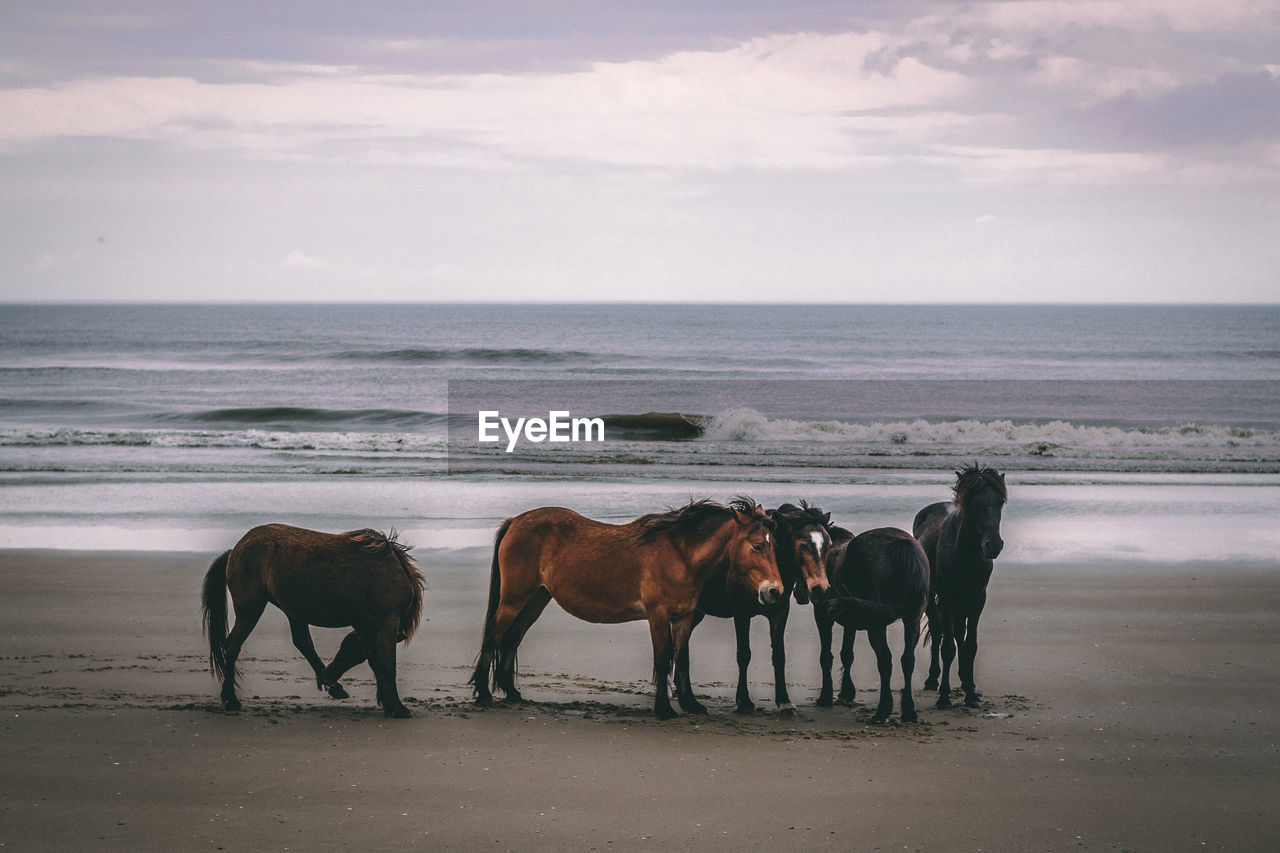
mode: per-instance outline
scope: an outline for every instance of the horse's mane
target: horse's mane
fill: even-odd
[[[708,499],[692,500],[684,506],[663,512],[644,515],[632,522],[635,533],[642,539],[648,539],[663,534],[681,538],[695,534],[710,520],[721,521],[732,515],[735,511],[758,517],[763,523],[768,523],[762,508],[751,498],[739,495],[726,506]]]
[[[392,553],[412,561],[409,552],[413,547],[398,541],[398,532],[393,528],[386,535],[380,531],[366,528],[349,532],[343,535],[369,552],[376,555]]]
[[[962,468],[956,472],[956,482],[953,489],[953,501],[956,507],[963,508],[968,497],[984,487],[993,489],[1003,501],[1007,501],[1008,493],[1004,478],[996,469],[981,466],[976,462]]]
[[[395,557],[404,571],[412,587],[413,597],[410,605],[402,619],[400,633],[396,640],[407,642],[412,638],[420,623],[423,595],[428,587],[426,580],[410,553],[413,547],[398,541],[398,532],[393,527],[387,534],[367,528],[342,534],[352,542],[359,545],[365,550],[374,555],[390,555]]]
[[[771,518],[780,520],[794,527],[801,527],[807,524],[815,523],[825,528],[830,525],[830,514],[823,512],[820,508],[808,505],[806,501],[801,500],[799,507],[789,503],[785,503],[773,510],[767,511]]]

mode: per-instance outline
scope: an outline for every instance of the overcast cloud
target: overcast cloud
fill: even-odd
[[[760,4],[463,3],[401,4],[186,3],[156,2],[7,4],[0,12],[0,298],[11,301],[79,299],[281,300],[560,299],[835,301],[1280,301],[1280,6],[1244,0],[1044,0],[972,4],[899,2]]]

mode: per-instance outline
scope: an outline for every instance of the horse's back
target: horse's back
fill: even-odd
[[[564,610],[577,617],[591,622],[620,622],[643,618],[642,589],[643,564],[635,537],[628,525],[612,524],[589,518],[566,507],[538,507],[509,519],[498,549],[498,561],[504,589],[509,585],[513,588],[544,586]]]
[[[333,534],[282,524],[267,524],[249,530],[233,550],[233,560],[228,575],[228,586],[235,582],[245,587],[261,585],[273,603],[292,616],[317,626],[343,627],[390,612],[401,613],[415,600],[414,577],[416,570],[407,566],[402,547],[380,532],[368,529]]]
[[[841,570],[847,584],[855,592],[913,609],[917,603],[922,607],[928,592],[929,578],[929,562],[923,548],[914,536],[899,528],[882,527],[860,533],[848,544]]]
[[[914,518],[912,528],[912,534],[922,546],[932,562],[942,525],[952,510],[953,506],[950,502],[943,501],[931,504],[921,509]]]

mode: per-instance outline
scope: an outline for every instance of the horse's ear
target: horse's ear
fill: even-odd
[[[830,526],[831,515],[829,512],[824,514],[821,524],[825,527]]]

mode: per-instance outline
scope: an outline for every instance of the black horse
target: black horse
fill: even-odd
[[[931,603],[928,616],[931,644],[931,664],[925,689],[938,689],[937,706],[941,709],[950,708],[950,667],[959,647],[958,672],[968,708],[982,708],[974,680],[974,665],[977,649],[977,628],[984,606],[994,561],[1004,546],[1000,531],[1001,513],[1008,497],[1004,474],[975,463],[957,471],[952,501],[930,504],[915,516],[913,530],[928,555],[932,572]],[[938,663],[940,646],[942,665]]]
[[[915,665],[915,648],[919,641],[921,619],[925,612],[929,591],[929,564],[922,547],[911,535],[897,528],[877,528],[855,536],[840,527],[830,528],[836,542],[828,556],[827,567],[831,588],[825,603],[814,608],[820,639],[820,663],[824,681],[817,705],[832,706],[831,645],[833,620],[844,626],[841,650],[842,674],[841,701],[853,701],[854,689],[850,673],[853,660],[853,643],[857,630],[865,630],[876,656],[880,682],[880,699],[872,721],[883,724],[894,710],[891,687],[892,657],[887,638],[887,626],[900,619],[903,623],[904,647],[900,663],[903,675],[901,721],[914,722],[918,719],[910,687]]]
[[[784,635],[792,594],[799,605],[821,600],[828,587],[825,559],[832,543],[827,529],[831,515],[802,501],[800,506],[784,504],[766,514],[774,521],[776,538],[775,553],[783,588],[782,599],[773,605],[762,605],[756,597],[744,593],[728,582],[727,576],[714,579],[705,586],[699,598],[697,620],[706,615],[734,619],[739,675],[736,697],[736,712],[746,714],[754,712],[755,706],[750,697],[747,682],[747,670],[751,658],[750,641],[750,623],[753,616],[764,615],[769,621],[777,707],[785,717],[796,714],[786,688]],[[688,674],[687,664],[676,670]]]

